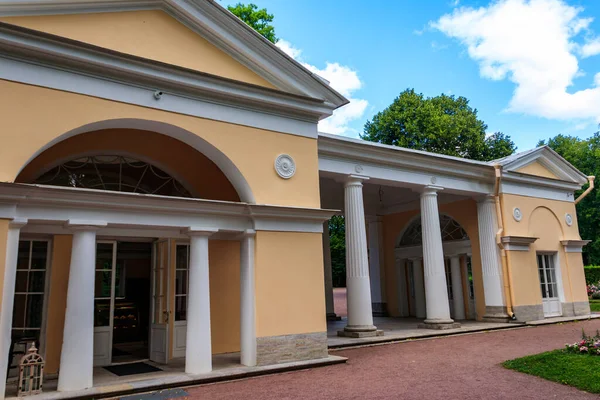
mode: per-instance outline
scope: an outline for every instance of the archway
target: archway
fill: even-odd
[[[456,319],[475,319],[475,302],[473,276],[471,261],[471,246],[470,239],[465,229],[454,219],[450,215],[440,214],[439,219],[445,263],[446,279],[451,315]],[[395,250],[396,268],[398,276],[398,299],[401,316],[415,316],[419,318],[425,318],[425,305],[424,282],[422,260],[422,228],[420,215],[417,215],[409,222],[397,238]]]
[[[197,135],[179,127],[162,122],[137,119],[113,119],[88,124],[67,132],[48,143],[33,154],[22,167],[15,182],[31,182],[39,176],[42,169],[47,172],[49,164],[53,167],[66,161],[70,161],[79,156],[115,155],[126,156],[151,164],[179,180],[183,185],[187,184],[181,176],[186,174],[186,169],[201,168],[195,170],[195,174],[224,177],[235,193],[234,199],[228,192],[225,196],[205,196],[200,193],[197,197],[219,200],[240,201],[255,204],[255,199],[250,186],[235,164],[223,153],[213,145]],[[158,159],[170,154],[176,156],[177,162],[181,166],[176,172],[165,163],[160,163]],[[131,143],[123,143],[127,138],[121,134],[126,131]],[[156,136],[162,137],[162,145],[157,144]],[[195,166],[190,165],[191,160],[201,164]],[[179,151],[185,151],[187,155],[175,154]],[[154,150],[152,156],[148,157],[150,150]],[[173,146],[179,150],[169,151]],[[85,135],[97,134],[93,137]],[[131,139],[134,135],[138,139]],[[168,142],[168,147],[163,146]],[[187,166],[182,164],[188,162]]]

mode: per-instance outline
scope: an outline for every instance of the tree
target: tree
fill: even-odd
[[[255,4],[251,3],[247,4],[237,3],[236,5],[227,7],[230,12],[231,12],[247,24],[264,37],[273,43],[277,43],[278,39],[275,34],[275,30],[272,24],[274,18],[273,14],[269,14],[266,9],[267,8],[259,9]]]
[[[587,175],[600,176],[600,132],[596,132],[590,139],[584,139],[560,134],[545,141],[540,141],[537,146],[547,145],[554,150],[581,171]],[[585,265],[600,265],[600,192],[596,189],[590,193],[580,202],[576,205],[580,233],[582,238],[593,240],[588,245],[583,248],[583,256]],[[582,193],[587,187],[587,185],[575,193],[575,197]]]
[[[344,217],[339,215],[334,215],[329,222],[330,246],[332,269],[332,277],[333,287],[346,287],[346,277],[345,264],[346,260],[345,247],[345,224]]]
[[[516,147],[508,135],[497,132],[486,138],[487,125],[477,117],[477,110],[470,107],[469,102],[465,97],[448,96],[444,94],[434,97],[425,98],[423,94],[417,93],[412,89],[407,89],[400,94],[389,107],[375,115],[372,120],[366,123],[361,138],[365,140],[414,149],[484,161],[507,156],[515,152]]]

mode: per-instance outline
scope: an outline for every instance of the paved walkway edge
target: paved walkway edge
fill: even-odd
[[[449,336],[455,336],[490,331],[522,328],[571,322],[585,321],[600,318],[600,313],[582,316],[564,317],[549,318],[544,320],[524,322],[513,322],[505,326],[497,326],[476,328],[466,331],[456,331],[452,332],[434,330],[429,334],[423,334],[400,338],[391,336],[389,337],[383,336],[375,337],[368,339],[363,338],[354,343],[348,343],[328,345],[329,350],[336,350],[372,346],[382,344],[400,343],[403,342]]]
[[[204,376],[191,376],[183,373],[171,376],[117,384],[100,386],[76,392],[48,392],[28,397],[28,399],[35,400],[68,399],[97,399],[117,397],[128,395],[145,393],[160,390],[193,386],[229,381],[280,373],[314,368],[346,363],[348,358],[330,355],[327,358],[254,367],[227,368],[215,371]]]

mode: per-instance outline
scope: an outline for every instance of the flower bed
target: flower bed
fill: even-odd
[[[587,292],[588,296],[592,299],[600,299],[600,282],[596,282],[596,283],[587,285]]]
[[[595,336],[588,336],[582,329],[582,336],[581,340],[575,343],[565,345],[567,352],[572,353],[594,355],[600,355],[600,333],[597,329]]]

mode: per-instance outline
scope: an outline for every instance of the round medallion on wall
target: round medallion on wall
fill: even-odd
[[[437,183],[437,179],[434,175],[430,180],[431,184],[435,184]]]
[[[277,173],[281,178],[285,179],[289,179],[294,175],[296,171],[296,167],[295,162],[291,156],[286,154],[281,154],[276,158],[275,163],[275,169]]]
[[[355,172],[359,174],[363,172],[364,169],[363,169],[362,165],[356,165],[355,168]]]
[[[567,213],[565,216],[565,220],[567,225],[570,226],[573,224],[573,218],[571,214]]]
[[[513,218],[518,222],[520,222],[522,219],[522,213],[520,209],[515,207],[513,210]]]

